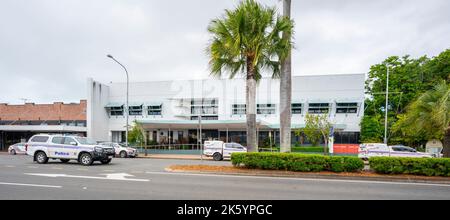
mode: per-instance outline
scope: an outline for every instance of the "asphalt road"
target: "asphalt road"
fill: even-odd
[[[29,156],[20,156],[0,155],[0,199],[5,200],[31,199],[84,200],[122,199],[129,200],[135,199],[192,200],[200,199],[211,200],[277,200],[286,199],[290,200],[319,199],[399,199],[403,200],[416,199],[420,200],[427,199],[450,199],[450,185],[401,183],[362,181],[332,180],[284,178],[233,176],[205,175],[168,173],[164,169],[170,165],[181,164],[198,164],[231,165],[227,162],[144,159],[114,159],[112,164],[108,165],[96,164],[90,167],[84,167],[74,163],[64,164],[55,161],[45,165],[34,164]]]

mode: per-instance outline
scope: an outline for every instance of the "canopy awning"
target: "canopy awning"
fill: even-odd
[[[364,98],[341,98],[339,99],[338,99],[333,100],[337,103],[360,103],[364,101]]]
[[[198,120],[146,120],[143,119],[139,120],[135,120],[139,123],[146,129],[197,129],[200,125]],[[216,130],[233,129],[239,129],[246,130],[246,120],[203,120],[201,123],[202,129],[212,129]],[[280,129],[280,124],[271,124],[261,120],[257,120],[258,129],[263,130],[267,130]],[[338,130],[345,130],[347,126],[344,124],[334,124],[334,128]],[[292,124],[292,129],[297,129],[304,128],[306,124]]]
[[[108,103],[105,107],[106,108],[123,107],[124,105],[124,103],[120,102],[112,102]]]
[[[163,104],[163,102],[161,101],[154,101],[152,102],[145,102],[144,105],[148,107],[149,106],[162,106]]]

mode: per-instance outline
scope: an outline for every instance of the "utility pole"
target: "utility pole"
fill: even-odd
[[[384,142],[387,146],[388,142],[388,138],[387,136],[388,128],[388,116],[389,106],[388,108],[389,102],[389,76],[390,72],[388,64],[386,64],[387,72],[386,92],[386,97],[385,114],[385,127]]]

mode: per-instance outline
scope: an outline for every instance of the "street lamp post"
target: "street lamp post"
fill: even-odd
[[[110,58],[120,65],[125,71],[127,79],[127,83],[126,100],[126,104],[124,114],[125,112],[126,118],[126,146],[127,148],[129,144],[128,142],[129,124],[129,75],[127,70],[125,66],[123,65],[118,61],[111,55],[107,55],[108,58]]]

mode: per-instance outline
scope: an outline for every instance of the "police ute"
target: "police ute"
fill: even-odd
[[[92,165],[95,161],[99,161],[103,164],[109,164],[116,153],[113,147],[100,146],[96,142],[84,137],[56,135],[40,134],[32,137],[25,146],[25,148],[27,155],[32,156],[34,161],[40,164],[46,164],[51,159],[55,160],[59,159],[62,163],[67,163],[71,160],[75,160],[81,164],[81,165],[88,166]]]
[[[247,152],[247,148],[246,148],[241,145],[237,143],[225,143],[222,141],[206,141],[204,145],[204,150],[203,154],[208,157],[212,157],[215,161],[221,161],[225,158],[231,158],[231,154],[233,153],[242,152]]]

